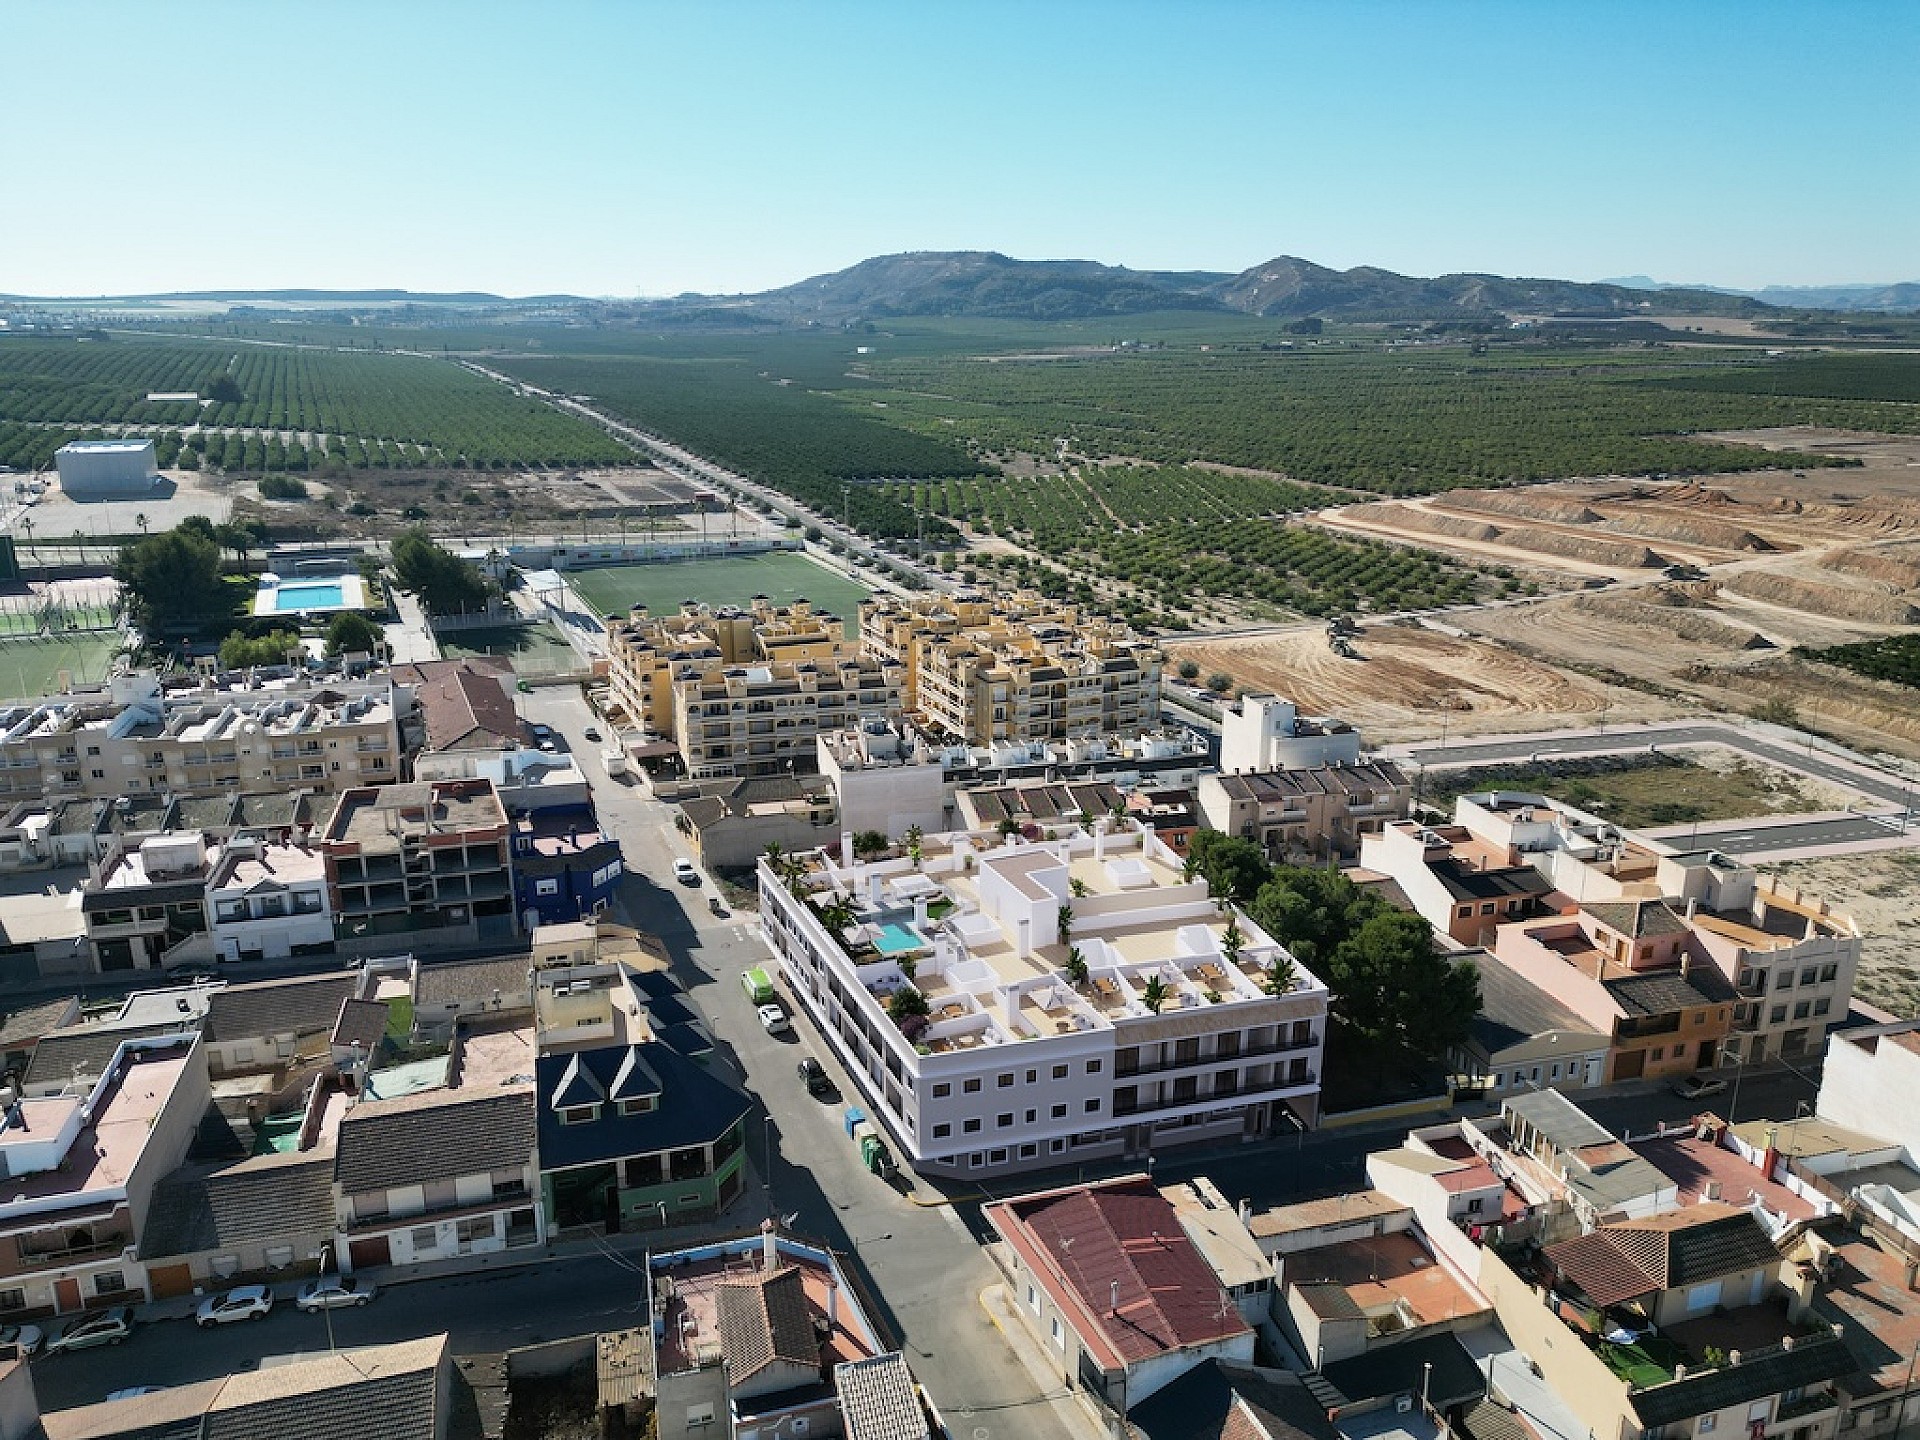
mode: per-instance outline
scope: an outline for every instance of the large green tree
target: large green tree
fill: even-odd
[[[1188,848],[1188,861],[1196,873],[1206,878],[1212,895],[1241,905],[1250,903],[1272,873],[1263,854],[1256,842],[1202,828],[1193,835]]]
[[[152,635],[193,628],[228,614],[232,608],[232,596],[219,575],[220,547],[204,535],[178,529],[142,538],[122,548],[113,572],[123,588],[128,611],[144,631]]]
[[[1400,1045],[1427,1058],[1436,1058],[1464,1036],[1479,1007],[1478,971],[1470,962],[1455,962],[1435,948],[1432,929],[1421,916],[1382,907],[1337,944],[1326,962],[1326,977],[1342,1021],[1377,1043]]]
[[[325,653],[330,657],[352,652],[372,653],[384,637],[381,627],[358,613],[343,612],[334,616],[328,627],[325,639]]]
[[[483,608],[493,590],[480,568],[433,542],[424,529],[416,526],[397,533],[391,545],[392,566],[400,587],[415,594],[431,614],[450,614]]]

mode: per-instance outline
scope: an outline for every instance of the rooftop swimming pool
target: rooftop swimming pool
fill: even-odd
[[[889,922],[878,928],[874,943],[877,950],[883,955],[892,955],[926,947],[927,942],[919,933],[909,926],[898,922]]]

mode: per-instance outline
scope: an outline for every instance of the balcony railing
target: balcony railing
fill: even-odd
[[[1320,1043],[1318,1035],[1297,1041],[1291,1040],[1271,1044],[1246,1047],[1232,1054],[1218,1053],[1201,1055],[1191,1058],[1175,1058],[1147,1064],[1116,1062],[1115,1075],[1120,1076],[1155,1075],[1177,1070],[1220,1067],[1270,1056],[1310,1050]]]

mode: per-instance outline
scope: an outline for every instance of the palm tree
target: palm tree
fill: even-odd
[[[1069,946],[1074,923],[1074,911],[1070,905],[1061,905],[1057,911],[1056,920],[1059,943],[1063,946]]]
[[[1269,964],[1264,979],[1264,987],[1269,995],[1277,997],[1289,994],[1296,986],[1299,975],[1298,968],[1294,960],[1284,952],[1279,952]]]
[[[904,834],[906,854],[916,869],[920,867],[923,857],[923,843],[924,835],[921,825],[913,824],[908,827]]]
[[[141,530],[143,537],[146,536],[149,530],[150,522],[145,512],[135,514],[135,525]]]
[[[1246,937],[1237,924],[1237,919],[1232,919],[1228,924],[1221,938],[1222,953],[1230,964],[1237,964],[1245,945]]]
[[[1089,979],[1089,966],[1079,947],[1069,947],[1065,968],[1070,981],[1076,988],[1083,987]]]
[[[844,932],[856,923],[857,915],[851,903],[843,896],[836,896],[829,904],[820,910],[819,917],[824,926],[844,940]]]
[[[1141,996],[1142,1002],[1149,1012],[1158,1015],[1164,1005],[1171,995],[1171,991],[1162,978],[1156,975],[1150,978],[1144,988]]]

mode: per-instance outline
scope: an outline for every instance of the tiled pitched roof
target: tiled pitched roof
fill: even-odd
[[[347,1196],[526,1166],[535,1154],[535,1093],[529,1085],[470,1094],[460,1090],[435,1089],[389,1100],[366,1100],[348,1111],[338,1130],[335,1178]]]
[[[52,1032],[41,1038],[23,1078],[29,1086],[72,1083],[76,1078],[83,1083],[104,1074],[120,1044],[128,1040],[177,1033],[182,1026],[170,1022],[124,1027],[105,1024],[83,1024]]]
[[[211,993],[204,1032],[209,1041],[224,1042],[286,1034],[328,1034],[339,1015],[341,1005],[361,983],[357,972],[291,978],[225,986]]]
[[[425,728],[426,750],[501,749],[522,739],[521,725],[511,698],[503,686],[503,677],[511,674],[468,660],[419,663],[395,669],[396,682],[412,684]]]
[[[1640,1219],[1603,1226],[1590,1233],[1546,1248],[1547,1259],[1595,1305],[1604,1307],[1645,1295],[1777,1263],[1781,1256],[1751,1213],[1714,1201]]]
[[[70,1023],[78,1015],[79,1003],[76,997],[64,997],[59,999],[21,1008],[7,1015],[0,1025],[0,1050],[13,1049],[37,1040],[52,1031]]]
[[[1339,1433],[1302,1379],[1292,1372],[1215,1359],[1187,1371],[1128,1413],[1134,1429],[1148,1440],[1335,1440]]]
[[[1641,1017],[1671,1014],[1691,1008],[1730,1002],[1737,997],[1730,983],[1712,965],[1696,965],[1683,974],[1679,968],[1607,979],[1604,987],[1628,1016]]]
[[[1690,1374],[1684,1379],[1629,1392],[1629,1402],[1644,1428],[1658,1427],[1807,1386],[1840,1379],[1857,1371],[1858,1365],[1845,1341],[1829,1332],[1795,1339],[1792,1349],[1773,1347],[1760,1353],[1744,1352],[1740,1364],[1727,1364]]]
[[[370,1053],[385,1034],[389,1018],[388,1006],[382,1001],[350,998],[343,1001],[330,1038],[331,1046],[345,1047],[358,1044],[363,1052]]]
[[[282,1238],[288,1241],[331,1230],[335,1219],[331,1188],[334,1161],[331,1152],[299,1152],[258,1157],[217,1170],[178,1171],[162,1180],[154,1192],[140,1245],[143,1256],[158,1257],[222,1251]]]
[[[778,1361],[805,1367],[819,1366],[819,1341],[806,1300],[803,1276],[798,1268],[789,1264],[769,1274],[757,1269],[751,1276],[722,1282],[716,1290],[718,1327],[730,1382],[736,1386]]]
[[[891,1352],[839,1365],[833,1374],[847,1440],[930,1440],[932,1432],[912,1374],[902,1354]]]
[[[1686,923],[1658,898],[1623,901],[1589,902],[1582,907],[1588,915],[1618,933],[1636,939],[1687,933]]]
[[[530,1009],[532,1004],[528,980],[529,956],[520,955],[501,958],[419,965],[415,973],[413,987],[416,1006],[489,1005],[496,992],[501,998],[503,1012]]]
[[[1101,1342],[1126,1363],[1243,1334],[1248,1326],[1182,1228],[1174,1208],[1144,1178],[1045,1193],[988,1207],[994,1225],[1050,1289],[1084,1339]]]

